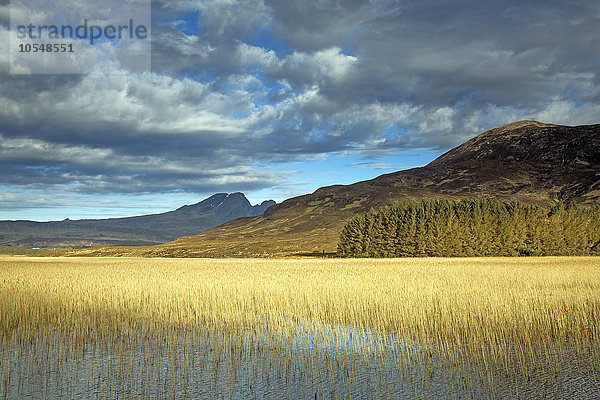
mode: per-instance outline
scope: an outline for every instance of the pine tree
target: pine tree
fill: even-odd
[[[573,204],[567,205],[560,203],[548,208],[523,205],[514,201],[510,202],[486,199],[456,201],[440,200],[429,200],[402,203],[354,217],[342,228],[338,250],[339,256],[356,257],[456,256],[569,255],[579,255],[600,254],[600,207],[580,208]]]

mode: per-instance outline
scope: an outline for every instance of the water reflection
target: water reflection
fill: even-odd
[[[499,349],[484,349],[477,354],[466,351],[452,357],[433,343],[418,343],[388,334],[378,334],[360,330],[306,324],[293,332],[266,334],[237,333],[208,329],[204,332],[168,331],[161,335],[149,336],[138,333],[126,333],[110,338],[88,337],[84,339],[53,334],[41,334],[33,340],[22,341],[16,337],[3,339],[0,369],[0,398],[13,399],[79,398],[92,399],[120,398],[175,399],[225,399],[338,398],[443,399],[496,398],[599,399],[600,392],[598,360],[579,343],[572,348],[564,343],[561,348],[544,346],[534,349],[528,358],[516,351],[511,356],[496,354]]]

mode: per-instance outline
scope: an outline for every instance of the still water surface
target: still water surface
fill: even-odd
[[[434,343],[416,343],[390,335],[376,335],[350,329],[336,329],[324,325],[318,329],[301,329],[293,335],[253,337],[248,334],[237,336],[225,332],[189,334],[174,331],[162,338],[128,334],[116,339],[66,340],[55,335],[42,336],[37,340],[22,342],[7,339],[3,341],[0,368],[0,399],[126,399],[130,398],[163,399],[333,399],[341,398],[418,399],[600,399],[600,367],[591,358],[566,348],[540,349],[539,362],[513,367],[493,362],[492,350],[487,360],[464,353],[458,361],[449,362]]]

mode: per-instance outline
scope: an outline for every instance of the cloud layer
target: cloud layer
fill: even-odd
[[[113,66],[120,74],[9,76],[6,42],[0,40],[0,169],[0,185],[6,188],[41,188],[51,185],[72,193],[103,194],[184,192],[251,191],[288,182],[289,177],[263,166],[287,161],[346,154],[370,156],[420,148],[447,149],[483,130],[524,118],[564,124],[598,123],[600,112],[600,82],[597,73],[600,63],[600,4],[596,1],[502,1],[316,0],[297,2],[278,0],[215,0],[185,1],[165,0],[153,3],[152,73],[130,73]],[[0,6],[1,37],[7,37],[7,5]]]

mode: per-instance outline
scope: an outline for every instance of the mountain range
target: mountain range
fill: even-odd
[[[292,198],[271,207],[259,216],[236,219],[197,235],[183,237],[158,246],[87,249],[75,252],[79,255],[116,255],[184,257],[223,257],[278,256],[335,252],[341,228],[353,215],[396,202],[426,198],[485,198],[514,199],[523,203],[545,205],[560,202],[576,202],[583,205],[600,203],[600,124],[572,127],[547,124],[534,121],[521,121],[485,132],[444,154],[425,166],[397,172],[349,185],[337,185],[320,188],[313,193]]]
[[[183,206],[173,211],[163,213],[120,218],[69,220],[45,222],[25,221],[0,221],[0,245],[7,246],[38,247],[78,247],[115,245],[126,246],[149,245],[164,243],[185,235],[194,235],[240,217],[251,217],[261,215],[269,207],[276,203],[272,200],[265,201],[258,205],[252,206],[243,193],[218,193],[198,203]]]

